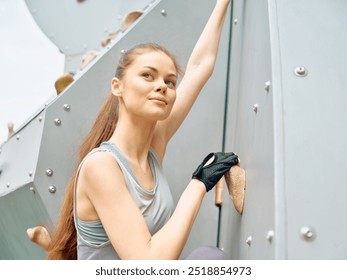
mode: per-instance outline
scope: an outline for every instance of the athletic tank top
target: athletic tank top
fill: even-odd
[[[136,204],[142,213],[151,234],[154,235],[169,219],[173,211],[174,205],[172,195],[162,169],[162,163],[154,150],[150,149],[148,156],[150,167],[154,180],[154,188],[151,190],[147,190],[141,187],[137,180],[127,159],[118,147],[112,142],[108,141],[103,143],[97,148],[90,152],[87,156],[97,152],[108,152],[115,158],[122,172],[128,189]],[[104,229],[100,220],[94,221],[82,221],[77,217],[76,206],[76,196],[77,180],[80,169],[84,161],[83,159],[78,169],[75,182],[74,211],[74,219],[77,232],[77,251],[78,259],[84,260],[87,259],[94,259],[105,260],[120,259],[117,253],[114,249]]]

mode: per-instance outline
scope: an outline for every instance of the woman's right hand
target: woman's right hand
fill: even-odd
[[[192,179],[196,179],[204,183],[207,192],[213,188],[226,172],[230,170],[230,168],[239,163],[239,159],[237,155],[233,152],[229,153],[218,152],[216,153],[211,153],[206,156],[202,162],[197,168],[192,175]]]

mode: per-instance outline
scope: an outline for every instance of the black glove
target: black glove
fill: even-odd
[[[204,183],[206,188],[207,192],[211,190],[217,183],[227,171],[229,171],[232,166],[238,164],[239,160],[237,155],[233,153],[226,153],[218,152],[216,153],[211,153],[207,155],[201,164],[200,164],[192,175],[192,179],[196,179]],[[214,156],[213,161],[205,166],[205,164]]]

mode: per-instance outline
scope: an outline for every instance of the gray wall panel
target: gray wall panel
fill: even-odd
[[[347,42],[346,23],[347,2],[343,1],[277,1],[282,70],[283,96],[283,117],[285,138],[286,170],[285,175],[287,207],[288,239],[288,259],[320,259],[328,258],[347,259],[347,224],[343,222],[347,217],[347,211],[344,199],[346,195],[345,183],[347,178],[344,161],[347,154],[347,139],[346,126],[347,111],[345,105],[347,101],[347,96],[346,92],[347,80],[344,72],[347,65]],[[314,240],[308,241],[300,235],[300,230],[305,226],[312,227],[316,236]],[[293,72],[297,66],[304,66],[307,70],[307,77],[296,77]]]
[[[346,224],[342,222],[346,217],[347,209],[343,199],[346,195],[345,184],[346,179],[343,160],[347,156],[346,143],[346,96],[345,91],[347,79],[343,73],[347,63],[346,47],[347,41],[346,32],[342,32],[346,22],[347,4],[342,1],[234,1],[233,30],[233,37],[230,81],[231,85],[228,116],[227,144],[240,155],[247,174],[247,183],[245,209],[243,216],[237,215],[230,204],[223,225],[223,243],[232,253],[234,258],[249,259],[267,258],[284,259],[346,259]],[[299,66],[304,66],[308,72],[307,76],[299,77],[294,74],[294,69]],[[313,238],[304,237],[301,231],[306,228],[312,228]],[[267,232],[272,229],[275,234],[271,243],[266,238]],[[265,81],[271,81],[269,93],[264,92]],[[252,235],[252,242],[248,247],[244,240]],[[252,112],[253,103],[259,105],[257,113]]]
[[[233,258],[250,259],[274,258],[274,244],[269,242],[266,238],[268,231],[274,230],[274,186],[273,179],[274,175],[273,166],[273,128],[272,123],[273,115],[272,90],[265,91],[265,83],[271,80],[271,57],[269,39],[269,29],[267,1],[234,1],[231,60],[229,103],[226,145],[227,150],[235,151],[240,157],[242,167],[246,169],[246,192],[244,212],[241,218],[235,211],[229,201],[223,212],[225,218],[233,222],[223,222],[222,235],[222,246],[230,250]],[[250,244],[245,243],[248,238],[252,240]],[[253,108],[258,105],[257,112]]]
[[[15,260],[42,259],[45,257],[44,251],[38,246],[30,241],[27,236],[26,230],[34,225],[39,224],[46,226],[49,228],[52,222],[47,214],[46,208],[42,202],[41,198],[38,193],[33,192],[29,189],[35,186],[32,184],[29,184],[22,186],[17,190],[5,196],[0,197],[0,211],[1,215],[0,224],[0,231],[1,235],[0,242],[0,259]]]

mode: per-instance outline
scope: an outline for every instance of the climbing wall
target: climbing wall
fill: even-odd
[[[347,193],[345,186],[347,179],[344,161],[347,154],[346,96],[347,77],[344,73],[347,62],[347,33],[341,31],[347,23],[347,3],[343,1],[264,1],[249,1],[235,0],[233,8],[229,103],[226,147],[240,154],[242,166],[246,169],[247,181],[244,214],[239,216],[230,204],[225,205],[222,227],[222,245],[237,259],[347,259],[347,205],[344,201]]]
[[[78,64],[68,63],[68,68],[78,70],[75,75],[75,81],[63,92],[50,102],[44,105],[5,143],[1,146],[0,163],[1,174],[0,179],[0,210],[5,214],[0,221],[0,243],[0,259],[40,259],[45,257],[42,249],[29,241],[26,235],[26,228],[41,224],[52,230],[57,220],[66,185],[76,164],[78,148],[83,138],[89,130],[98,111],[110,89],[110,83],[122,50],[126,50],[135,44],[145,42],[156,42],[170,49],[178,58],[180,64],[184,66],[215,4],[214,0],[205,1],[202,6],[199,0],[189,1],[180,0],[174,1],[165,0],[146,3],[143,16],[132,26],[115,38],[107,47],[99,49],[99,54],[82,72],[78,68]],[[186,122],[171,142],[164,163],[164,165],[176,202],[190,179],[192,173],[209,151],[221,150],[223,132],[224,106],[226,91],[225,83],[227,68],[229,26],[227,23],[221,44],[221,54],[218,59],[215,74],[203,91],[201,96]],[[207,196],[182,257],[188,252],[201,245],[215,245],[217,236],[217,222],[218,212],[214,204],[214,196],[212,191]],[[50,40],[63,47],[65,40],[70,43],[70,47],[62,50],[68,58],[79,47],[81,52],[90,50],[81,48],[81,43],[76,47],[67,34],[66,38],[56,29],[56,23],[40,17],[42,1],[26,1],[35,19],[38,16],[40,28],[49,34],[56,34]],[[97,1],[90,0],[79,3],[72,1],[65,1],[57,11],[71,7],[68,14],[80,7],[85,11],[82,5],[96,5]],[[94,49],[104,37],[105,33],[103,29],[101,35],[91,31],[89,36],[95,36],[95,47],[90,43],[84,45]],[[90,9],[93,21],[103,20],[106,15],[98,10]],[[79,13],[75,13],[75,23],[79,24]],[[63,29],[65,34],[69,29]]]
[[[226,190],[221,213],[220,246],[234,259],[347,259],[347,243],[347,207],[345,201],[347,175],[344,162],[347,154],[346,106],[347,100],[345,67],[347,63],[347,33],[341,31],[347,24],[347,4],[342,0],[331,1],[315,0],[234,0],[225,24],[215,71],[185,122],[169,144],[164,162],[164,167],[176,202],[191,178],[191,174],[206,154],[212,151],[234,151],[241,157],[241,165],[246,171],[246,193],[243,215],[236,212]],[[43,251],[26,238],[26,228],[43,223],[50,231],[56,223],[66,185],[76,164],[78,148],[91,125],[110,88],[110,82],[121,52],[140,42],[158,42],[175,53],[183,67],[213,8],[216,0],[183,0],[141,1],[141,7],[120,7],[120,1],[109,1],[109,10],[120,8],[121,12],[102,13],[102,7],[96,8],[97,1],[62,1],[57,13],[64,20],[64,7],[69,9],[70,15],[79,29],[70,37],[66,28],[59,32],[56,18],[40,17],[40,8],[44,1],[27,0],[27,4],[42,30],[66,54],[66,71],[76,72],[75,82],[52,101],[44,105],[0,148],[0,259],[41,259],[45,256]],[[198,246],[215,245],[218,238],[218,210],[214,203],[214,191],[207,194],[181,257]],[[107,34],[120,26],[120,14],[143,7],[144,14],[136,23],[116,38],[106,48],[100,48],[99,43]],[[81,53],[97,48],[100,54],[82,71],[78,70]],[[82,26],[91,20],[98,23],[88,33]]]

